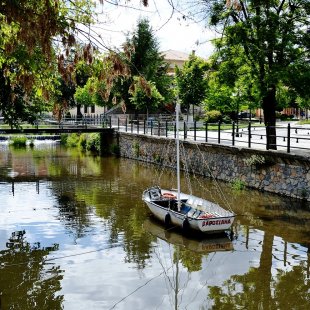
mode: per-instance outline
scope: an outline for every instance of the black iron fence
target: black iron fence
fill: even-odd
[[[264,149],[275,149],[287,152],[310,152],[310,124],[306,125],[292,125],[289,123],[279,122],[276,127],[264,126],[258,122],[245,122],[240,120],[231,124],[217,123],[208,123],[197,121],[190,122],[184,121],[180,121],[179,126],[179,135],[180,139],[234,146],[241,147]],[[34,126],[38,128],[44,126],[51,128],[77,128],[82,128],[98,127],[113,128],[117,130],[131,133],[167,137],[176,137],[176,128],[175,121],[157,117],[151,117],[145,118],[124,115],[118,116],[91,115],[92,116],[76,117],[64,118],[59,122],[53,119],[46,119],[38,121]],[[275,145],[269,145],[265,135],[267,131],[277,133],[271,140],[275,141]]]
[[[197,122],[180,122],[179,127],[180,128],[179,135],[180,139],[187,140],[193,140],[199,142],[205,142],[242,147],[266,149],[276,149],[289,153],[293,150],[306,151],[310,152],[310,125],[298,126],[293,126],[289,123],[281,123],[276,126],[264,126],[250,122],[247,123],[241,122],[229,124]],[[107,125],[115,128],[119,131],[141,134],[146,134],[154,136],[176,137],[176,129],[175,122],[163,121],[165,122],[155,121],[130,121],[127,119],[110,119]],[[276,142],[271,146],[266,138],[266,132],[275,132],[276,134],[272,140]]]

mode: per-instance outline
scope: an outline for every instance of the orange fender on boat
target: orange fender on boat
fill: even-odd
[[[162,197],[165,198],[172,199],[176,199],[177,198],[176,195],[175,195],[171,193],[166,193],[162,194]]]

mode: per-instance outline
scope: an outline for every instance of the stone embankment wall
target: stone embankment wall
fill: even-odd
[[[241,181],[248,187],[296,198],[310,200],[310,159],[306,157],[272,151],[264,151],[217,145],[205,143],[201,143],[185,141],[181,143],[185,148],[181,147],[181,167],[184,167],[185,161],[189,171],[203,175],[207,177],[212,177],[229,182],[237,181]],[[120,151],[120,156],[152,163],[160,163],[172,167],[176,166],[175,140],[167,138],[119,133],[118,140]]]

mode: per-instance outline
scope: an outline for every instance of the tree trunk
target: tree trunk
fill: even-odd
[[[193,121],[195,121],[195,114],[194,116],[195,108],[194,110],[195,105],[193,103],[192,107]]]
[[[266,128],[266,139],[267,143],[266,148],[268,149],[272,149],[277,150],[276,137],[276,88],[274,84],[273,86],[268,89],[264,97],[263,98],[262,106],[264,113],[264,121]]]
[[[77,106],[77,119],[81,119],[83,116],[81,112],[81,104],[77,104],[76,108]]]

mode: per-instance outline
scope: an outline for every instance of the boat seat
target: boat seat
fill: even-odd
[[[150,192],[150,198],[153,199],[159,199],[161,196],[159,191],[157,190],[150,190],[149,194]]]
[[[190,206],[186,205],[182,205],[181,209],[181,213],[186,214],[190,213],[189,212],[192,208]]]
[[[193,216],[195,218],[199,218],[199,217],[202,212],[203,211],[201,211],[197,209]]]
[[[188,216],[194,218],[198,218],[202,212],[202,211],[195,209],[190,209],[194,211],[195,212],[188,212]]]
[[[186,202],[190,205],[193,205],[194,201],[193,197],[190,196],[187,200]]]
[[[204,204],[202,199],[196,199],[195,203],[195,207],[199,210],[203,210],[204,208]]]
[[[190,209],[187,214],[189,217],[193,217],[193,216],[196,211],[195,209],[191,208]]]

